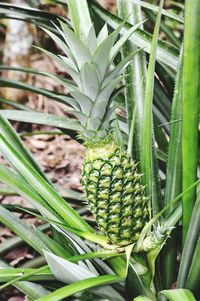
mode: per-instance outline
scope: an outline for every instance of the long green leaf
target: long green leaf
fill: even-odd
[[[196,296],[199,296],[200,290],[199,284],[200,274],[199,256],[200,252],[200,234],[197,241],[196,247],[194,251],[193,257],[191,265],[187,279],[185,286],[186,288],[191,290]]]
[[[154,5],[153,4],[142,1],[140,0],[138,3],[138,0],[129,0],[130,2],[137,3],[137,5],[152,11],[157,12],[158,12],[158,6]],[[183,20],[182,16],[177,15],[174,13],[167,11],[169,10],[162,9],[162,15],[166,16],[177,21],[181,23],[184,23],[184,18]]]
[[[182,254],[180,265],[177,282],[177,286],[178,288],[185,287],[186,282],[187,278],[191,281],[190,278],[193,276],[191,272],[189,276],[188,275],[189,271],[192,261],[194,262],[193,267],[193,268],[198,269],[199,264],[195,261],[194,255],[195,251],[195,247],[197,251],[197,249],[196,245],[199,238],[200,228],[200,191],[198,191],[197,200],[196,200],[192,215],[186,238],[185,243]],[[191,284],[192,286],[192,282],[190,282]]]
[[[34,109],[30,108],[25,105],[19,103],[11,100],[9,99],[7,99],[0,97],[0,103],[6,104],[19,110],[32,111],[34,111]]]
[[[30,21],[34,24],[39,25],[37,26],[42,26],[50,30],[56,32],[54,33],[59,34],[57,30],[55,28],[52,22],[52,21],[57,24],[58,24],[58,20],[63,20],[61,21],[66,22],[68,21],[64,18],[60,16],[46,11],[28,7],[26,6],[21,6],[10,4],[0,2],[0,18],[10,18],[22,20],[26,21],[26,20]]]
[[[165,192],[164,205],[168,204],[168,201],[174,198],[181,193],[181,188],[182,167],[181,156],[181,143],[182,127],[182,123],[181,122],[177,123],[171,123],[170,136],[168,155],[167,168],[166,185]],[[176,276],[176,258],[177,256],[176,251],[177,247],[175,234],[173,234],[172,238],[168,240],[167,244],[164,246],[162,254],[162,278],[164,286],[163,288],[169,289],[175,280]],[[182,117],[182,57],[181,53],[180,59],[179,68],[177,76],[175,90],[172,107],[172,112],[171,121],[179,119]]]
[[[0,132],[4,137],[6,140],[10,141],[15,149],[36,169],[38,173],[46,179],[47,179],[45,175],[37,163],[36,163],[31,154],[24,146],[21,140],[18,135],[14,130],[10,124],[3,116],[1,112],[0,113]]]
[[[165,33],[166,36],[171,43],[177,47],[180,48],[181,44],[180,40],[177,38],[173,31],[166,23],[166,22],[162,21],[164,22],[161,21],[160,28],[163,33]],[[155,21],[155,17],[154,13],[151,13],[153,12],[149,10],[145,10],[145,12],[147,16],[150,20]]]
[[[3,283],[9,282],[14,280],[15,282],[17,278],[23,276],[27,277],[28,274],[29,276],[29,280],[34,281],[55,280],[55,279],[47,265],[44,270],[44,268],[43,267],[42,271],[32,268],[9,268],[11,267],[5,268],[1,268],[0,271],[0,282]]]
[[[44,215],[50,218],[63,221],[62,220],[58,214],[49,206],[36,190],[33,189],[25,179],[21,176],[16,174],[9,169],[7,167],[0,163],[0,180],[8,185],[16,191],[23,197],[26,199],[36,208]]]
[[[0,133],[0,149],[3,154],[8,160],[14,168],[18,170],[18,171],[24,178],[29,180],[30,185],[34,186],[34,189],[38,190],[40,194],[51,207],[70,225],[75,228],[88,231],[94,231],[78,214],[75,210],[73,210],[71,206],[67,204],[64,200],[44,178],[20,155],[5,139]]]
[[[87,37],[92,24],[90,16],[88,7],[87,2],[86,0],[80,0],[82,1],[76,0],[67,0],[69,11],[73,25],[74,30],[77,36],[81,38],[82,37],[82,33],[84,33],[85,37]]]
[[[43,234],[40,230],[36,229],[36,231],[41,240],[43,241],[47,249],[48,249],[54,254],[63,258],[68,258],[72,253],[73,255],[74,250],[71,248],[70,244],[64,246],[59,242],[58,242],[52,238],[48,236]]]
[[[45,272],[47,268],[48,269],[47,265],[36,269],[33,269],[30,271],[26,273],[25,274],[26,269],[24,269],[24,273],[18,273],[17,277],[14,279],[9,280],[11,281],[6,281],[5,283],[0,286],[0,291],[1,291],[7,287],[14,284],[19,281],[24,280],[30,279],[29,278],[29,277],[37,274],[45,270]]]
[[[139,296],[133,299],[135,300],[132,301],[151,301],[153,300],[149,298],[144,296]]]
[[[114,283],[119,283],[119,282],[124,280],[124,278],[118,276],[112,275],[107,275],[105,276],[101,276],[84,280],[74,283],[59,289],[47,295],[36,300],[37,301],[57,301],[62,300],[62,299],[73,295],[78,292],[80,292],[84,290],[87,290],[94,287],[106,285]]]
[[[75,264],[67,260],[65,260],[48,252],[45,252],[45,257],[52,272],[56,278],[57,279],[63,282],[68,284],[71,283],[76,283],[82,280],[87,279],[98,276],[98,273],[91,264],[89,266],[82,262],[82,265]],[[111,297],[117,301],[124,301],[124,297],[123,299],[120,294],[111,287],[109,286],[105,286],[104,288],[104,292],[100,292],[102,291],[97,289],[95,290],[91,290],[98,294],[98,292],[102,295],[109,298]]]
[[[158,44],[157,59],[165,64],[166,64],[172,68],[172,69],[176,70],[178,65],[178,49],[160,40],[159,40]],[[115,29],[122,21],[121,19],[107,11],[95,1],[91,0],[88,1],[91,2],[91,7],[94,11],[96,13],[106,22]],[[144,50],[149,53],[150,53],[150,46],[152,41],[152,37],[151,34],[147,33],[147,32],[140,29],[137,29],[135,33],[129,38],[133,43],[139,47],[145,47]],[[125,32],[133,26],[127,22],[121,32]]]
[[[185,2],[185,20],[184,43],[183,75],[183,101],[182,136],[182,151],[183,173],[182,177],[183,185],[183,190],[184,190],[196,181],[197,175],[198,142],[198,128],[199,116],[198,116],[200,93],[199,95],[200,87],[200,36],[199,25],[200,5],[200,1],[196,0],[193,1],[187,0]],[[182,198],[183,210],[183,242],[184,244],[195,200],[196,191],[195,188]]]
[[[41,254],[43,254],[42,250],[46,248],[45,244],[40,240],[37,234],[34,230],[34,229],[28,226],[15,215],[11,213],[6,209],[1,206],[0,207],[0,222],[2,223],[10,229],[20,237],[28,244],[34,248],[35,250]]]
[[[16,236],[6,240],[0,244],[0,255],[1,255],[9,251],[22,245],[23,245],[24,241],[23,240],[20,236]],[[49,230],[50,227],[49,224],[44,224],[36,228],[39,229],[37,230],[44,231]]]
[[[65,100],[66,95],[57,93],[53,91],[49,90],[43,88],[35,87],[30,84],[25,83],[16,81],[17,80],[10,80],[1,78],[0,85],[0,87],[8,87],[10,88],[30,91],[35,93],[43,95],[49,98],[57,101],[61,103],[67,104]],[[66,83],[67,85],[69,84],[67,83]],[[70,85],[71,87],[71,84]]]
[[[32,68],[22,67],[16,67],[10,66],[0,65],[0,70],[6,70],[11,71],[22,72],[28,74],[33,74],[44,77],[48,77],[53,79],[61,84],[67,88],[70,89],[74,90],[76,88],[73,81],[68,79],[66,79],[63,77],[57,76],[57,75],[46,72],[39,71]],[[25,83],[19,83],[18,82],[14,81],[10,81],[2,79],[2,81],[1,85],[3,86],[3,83],[11,88],[13,83],[13,88],[17,88],[17,84],[18,83],[19,89],[21,87],[26,90],[27,89],[34,89],[29,91],[37,92],[46,93],[46,97],[47,96],[49,91],[49,96],[53,95],[50,91],[43,89],[37,88],[39,89],[38,91],[36,87],[32,87],[32,85],[29,85]],[[52,55],[52,56],[55,61],[55,59],[60,63],[61,61],[61,66],[67,69],[67,66],[64,61],[57,56],[46,50],[42,48],[38,47],[34,47],[42,51],[48,55],[48,54]],[[55,42],[56,42],[56,38],[60,40],[59,38],[58,38],[49,31],[47,31],[51,37],[51,35],[53,35],[52,37]],[[61,42],[64,46],[62,47],[66,47],[67,47],[65,43],[62,40]],[[64,95],[61,94],[60,98],[63,96],[64,99]],[[57,99],[59,96],[59,94],[57,94]],[[66,49],[65,48],[62,50],[64,51]],[[55,97],[56,97],[56,93],[55,92]],[[54,92],[55,91],[52,91],[53,94]]]
[[[193,295],[189,290],[183,289],[176,289],[174,290],[164,290],[160,292],[159,292],[158,296],[160,297],[163,296],[167,297],[169,301],[179,301],[177,300],[184,301],[196,301],[196,300]]]
[[[154,136],[153,131],[153,127],[152,104],[153,100],[154,78],[154,71],[155,67],[156,55],[158,40],[159,28],[161,17],[161,12],[163,4],[163,1],[160,1],[159,11],[157,17],[153,35],[151,51],[148,69],[146,86],[144,104],[144,111],[142,131],[142,139],[141,162],[141,170],[144,175],[143,180],[145,185],[147,185],[147,194],[151,196],[152,202],[152,210],[154,215],[159,209],[159,195],[157,167],[156,156],[155,143],[153,137]]]
[[[131,297],[132,298],[136,296],[141,294],[142,295],[146,295],[146,288],[142,282],[142,281],[135,268],[133,264],[130,261],[127,273],[126,282],[126,289],[128,290],[129,294]]]
[[[97,243],[105,248],[109,248],[108,241],[106,237],[102,235],[101,236],[97,234],[83,231],[78,230],[74,228],[67,226],[64,224],[60,222],[55,221],[55,219],[50,219],[46,217],[44,217],[36,213],[29,211],[31,210],[24,209],[23,211],[33,215],[47,222],[48,222],[52,225],[57,226],[62,229],[63,229],[68,232],[78,235],[78,236],[90,241]],[[115,249],[115,246],[110,246],[110,249]],[[44,241],[46,240],[45,238]],[[47,243],[46,246],[48,245]]]
[[[97,277],[98,273],[94,267],[90,265],[90,267],[87,266],[83,261],[81,265],[71,262],[58,256],[56,256],[52,253],[44,251],[44,255],[51,271],[57,280],[67,284],[77,282],[84,279],[88,279],[92,277]]]
[[[55,185],[55,187],[59,192],[62,196],[64,198],[74,201],[84,201],[85,199],[83,194],[74,190],[66,188],[63,188],[63,187],[59,185]],[[0,187],[0,195],[6,196],[7,195],[17,195],[17,192],[5,185],[6,186]],[[13,206],[8,204],[7,204],[6,206]],[[54,132],[50,132],[53,133],[54,135]],[[15,208],[12,209],[15,210]],[[42,136],[42,131],[41,134]]]
[[[144,95],[145,88],[146,70],[146,58],[144,52],[140,52],[133,58],[133,63],[129,65],[126,69],[124,78],[125,84],[125,95],[127,114],[127,119],[129,128],[129,132],[131,128],[131,121],[133,117],[133,113],[135,112],[135,129],[129,139],[133,139],[132,135],[136,135],[136,139],[137,143],[135,143],[136,153],[136,157],[139,162],[139,155],[141,151],[142,124],[143,117]],[[137,4],[133,4],[129,2],[122,0],[117,0],[118,10],[118,14],[123,20],[133,10],[133,14],[128,19],[131,24],[136,24],[141,23],[142,19],[140,8]],[[127,41],[123,48],[122,52],[124,57],[129,53],[136,50],[137,48],[131,41]],[[143,29],[142,24],[139,28]],[[133,151],[133,147],[131,147],[131,152]]]
[[[37,298],[41,297],[49,293],[50,292],[41,285],[34,283],[26,281],[19,281],[21,282],[16,282],[14,285],[18,290],[22,292],[32,301],[33,301]],[[14,270],[15,272],[15,269],[11,267],[6,263],[2,261],[0,261],[0,273],[6,269]],[[5,274],[3,272],[2,274],[3,278]],[[10,280],[9,278],[8,281]]]
[[[34,283],[30,281],[20,281],[13,284],[19,291],[20,291],[30,299],[27,300],[33,301],[37,300],[35,299],[47,295],[49,292],[49,290],[48,290],[44,287],[43,286],[36,283]]]
[[[6,118],[10,120],[25,122],[30,123],[40,124],[47,125],[63,129],[63,130],[68,132],[74,136],[76,132],[80,130],[80,126],[78,122],[74,119],[69,118],[64,116],[58,116],[58,115],[39,112],[20,111],[16,110],[0,110],[0,114],[4,116]]]

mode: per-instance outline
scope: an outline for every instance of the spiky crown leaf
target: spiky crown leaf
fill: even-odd
[[[42,29],[54,40],[64,53],[64,55],[56,55],[44,49],[40,49],[59,63],[67,71],[74,81],[74,85],[65,80],[59,80],[64,86],[68,88],[69,92],[72,97],[66,97],[62,100],[74,108],[73,113],[78,119],[81,125],[82,130],[81,135],[86,141],[95,137],[103,138],[109,133],[110,121],[114,108],[112,103],[114,91],[121,81],[121,75],[123,71],[135,55],[137,51],[122,59],[118,65],[114,66],[113,61],[121,48],[130,36],[141,24],[138,24],[133,27],[117,40],[119,34],[125,22],[125,21],[114,31],[109,34],[106,23],[97,36],[93,24],[85,36],[83,32],[80,38],[75,32],[70,29],[66,23],[60,21],[60,28],[55,25],[60,35],[60,37],[44,28]]]

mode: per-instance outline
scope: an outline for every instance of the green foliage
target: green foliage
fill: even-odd
[[[38,255],[39,267],[34,267],[35,259],[29,261],[31,267],[12,268],[0,261],[0,290],[13,285],[28,296],[29,300],[62,300],[70,296],[74,300],[99,300],[138,301],[173,300],[193,301],[200,298],[199,282],[200,276],[199,262],[200,242],[200,191],[197,173],[199,157],[198,135],[199,113],[199,85],[200,45],[199,26],[200,2],[185,0],[185,17],[172,10],[162,7],[165,1],[160,1],[159,7],[144,1],[117,0],[118,16],[106,10],[93,0],[51,1],[47,2],[68,7],[74,31],[72,32],[70,22],[64,18],[38,9],[35,1],[27,1],[31,7],[20,7],[0,2],[0,17],[26,20],[44,29],[71,61],[62,55],[58,56],[48,50],[41,50],[64,68],[73,80],[29,68],[23,68],[0,66],[0,70],[10,70],[53,79],[71,91],[72,97],[64,94],[4,78],[0,79],[0,86],[26,90],[43,95],[55,101],[74,108],[80,107],[86,114],[91,105],[77,90],[78,85],[90,96],[97,92],[99,79],[110,85],[111,93],[120,82],[121,78],[114,82],[119,71],[124,71],[123,82],[126,88],[115,91],[111,101],[126,114],[126,118],[115,112],[114,130],[121,144],[136,161],[140,162],[138,167],[143,176],[143,180],[150,199],[151,219],[143,229],[136,246],[118,249],[112,245],[80,215],[85,212],[85,207],[73,210],[69,200],[81,200],[85,198],[70,190],[66,192],[67,202],[56,190],[33,158],[8,120],[42,124],[54,127],[80,141],[79,134],[81,127],[75,118],[65,117],[35,111],[22,104],[16,104],[10,99],[1,98],[0,102],[12,105],[16,110],[1,109],[0,114],[0,151],[10,166],[0,164],[0,180],[5,184],[0,193],[18,194],[27,199],[35,208],[27,213],[41,218],[48,224],[40,228],[30,228],[11,211],[27,212],[27,209],[14,206],[6,209],[3,204],[0,208],[0,222],[12,230],[17,236],[0,245],[0,254],[23,243],[33,248]],[[169,25],[173,21],[183,31],[183,41]],[[44,231],[50,224],[52,232],[51,239]],[[160,243],[152,250],[147,248],[158,239]],[[147,242],[146,252],[135,253]],[[87,63],[91,58],[95,66],[99,67],[99,72],[95,71],[91,64]],[[108,62],[117,68],[108,74]],[[176,230],[182,226],[182,244]],[[142,15],[145,11],[149,21],[142,23]],[[102,40],[107,37],[111,31],[112,43],[108,39],[101,44]],[[88,45],[92,54],[89,58],[85,50]],[[177,290],[170,290],[177,280]],[[114,46],[114,41],[120,31],[120,37]],[[148,30],[153,25],[154,31],[152,35]],[[177,256],[181,252],[182,257],[179,262]],[[73,49],[72,53],[68,46],[69,42]],[[94,53],[97,42],[100,46]],[[121,54],[116,55],[123,45]],[[80,58],[75,63],[74,56]],[[105,57],[105,51],[111,55]],[[93,78],[88,77],[93,71]],[[86,289],[89,293],[85,297]]]

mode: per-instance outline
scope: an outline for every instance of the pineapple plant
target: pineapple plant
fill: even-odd
[[[199,36],[197,17],[200,9],[199,1],[194,1],[194,5],[185,0],[185,17],[184,48],[178,60],[178,54],[173,47],[164,41],[158,41],[161,14],[167,14],[162,8],[164,1],[160,1],[152,42],[141,27],[132,37],[133,25],[138,22],[138,12],[145,3],[131,3],[125,0],[117,0],[118,14],[122,19],[133,9],[134,20],[130,19],[119,27],[109,35],[106,25],[98,31],[103,18],[114,30],[121,23],[121,19],[106,11],[93,0],[67,0],[67,4],[71,17],[71,21],[61,18],[62,22],[58,24],[57,17],[39,10],[27,10],[1,3],[0,8],[12,15],[16,12],[43,27],[62,49],[65,55],[56,55],[43,50],[64,67],[74,80],[72,81],[50,74],[30,69],[15,68],[15,71],[32,72],[39,75],[55,78],[67,88],[71,96],[29,85],[23,86],[16,82],[12,83],[2,79],[1,84],[28,89],[74,107],[73,113],[77,116],[79,123],[67,117],[49,115],[54,122],[41,118],[41,113],[23,111],[4,110],[0,117],[0,151],[11,166],[0,164],[0,180],[33,204],[41,215],[28,210],[29,214],[38,216],[52,226],[52,238],[41,232],[40,228],[32,229],[1,204],[0,209],[0,221],[8,227],[44,257],[49,267],[29,269],[23,265],[16,269],[11,269],[5,262],[0,263],[1,268],[0,279],[4,284],[0,286],[0,291],[13,284],[22,291],[32,300],[59,300],[71,296],[81,301],[86,297],[80,292],[86,289],[94,300],[149,300],[154,301],[163,299],[172,300],[183,299],[189,301],[199,300],[199,267],[198,263],[199,245],[199,186],[199,180],[194,182],[198,165],[196,153],[198,141],[196,133],[198,126],[198,85],[189,79],[198,78],[199,47],[197,43]],[[3,116],[7,118],[29,122],[43,122],[49,125],[79,133],[85,147],[85,157],[83,167],[82,182],[86,198],[101,230],[107,236],[96,234],[94,228],[78,214],[85,214],[86,207],[77,212],[56,191],[40,168],[28,152],[12,127]],[[116,139],[115,103],[113,101],[123,78],[121,74],[134,56],[135,45],[139,47],[147,46],[144,51],[150,52],[147,77],[144,68],[147,64],[146,55],[141,66],[135,64],[138,58],[142,59],[142,52],[134,60],[135,69],[125,70],[124,84],[135,93],[123,95],[127,105],[127,120],[129,131],[128,153],[122,146],[126,136]],[[173,100],[173,91],[165,98],[161,92],[158,83],[154,84],[154,78],[159,80],[166,92],[172,88],[171,81],[172,70],[177,71]],[[133,145],[138,152],[141,164],[140,170],[130,155]],[[166,120],[157,118],[152,103],[159,114],[166,113],[166,108],[171,109],[172,114],[166,117],[167,123],[158,124]],[[180,240],[180,231],[172,231],[172,237],[165,243],[168,235],[180,220],[179,230],[182,226],[182,247]],[[143,112],[139,121],[133,114],[138,103]],[[31,283],[32,289],[30,293],[30,278],[32,274],[39,283]],[[171,68],[154,70],[161,63]],[[181,17],[172,13],[171,17],[183,23]],[[142,71],[139,77],[132,78],[134,71]],[[135,92],[138,88],[145,94],[140,97]],[[124,58],[117,56],[122,46]],[[174,40],[171,30],[165,34]],[[91,23],[89,11],[95,24],[95,30]],[[8,247],[6,243],[2,242],[1,250]],[[156,181],[157,178],[162,181],[162,189]],[[153,89],[159,100],[153,99]],[[34,267],[35,257],[30,263],[30,267]],[[151,217],[148,209],[151,200]],[[124,45],[127,38],[132,43]],[[76,198],[69,190],[69,197]],[[52,19],[57,24],[56,29],[52,23]],[[141,83],[145,77],[143,90]],[[99,290],[96,285],[105,287]],[[148,184],[145,189],[141,183]],[[122,62],[117,65],[118,57]],[[192,165],[194,170],[188,173]],[[9,68],[1,65],[0,69]],[[138,169],[144,174],[143,179]],[[152,198],[148,202],[148,194]],[[170,80],[165,77],[170,74]],[[46,22],[42,23],[44,16]],[[192,198],[195,202],[193,208]],[[181,150],[183,155],[181,162]]]
[[[148,197],[145,196],[145,189],[141,182],[141,175],[138,171],[136,162],[128,155],[126,151],[119,146],[114,136],[112,128],[113,114],[115,107],[113,103],[116,93],[115,93],[122,79],[122,73],[126,67],[133,58],[136,52],[131,53],[115,66],[113,62],[115,58],[130,35],[134,32],[138,25],[130,29],[126,35],[118,38],[123,23],[114,31],[109,34],[106,23],[97,36],[93,24],[86,34],[82,33],[81,38],[64,23],[60,21],[61,29],[57,27],[63,39],[62,41],[57,39],[49,30],[44,29],[58,44],[65,52],[66,56],[61,55],[57,56],[43,49],[44,52],[54,58],[63,66],[64,66],[73,79],[75,84],[69,86],[69,92],[72,97],[66,97],[65,100],[74,108],[73,113],[79,121],[80,125],[80,131],[79,135],[84,141],[86,152],[82,170],[82,183],[86,199],[100,229],[107,237],[111,243],[117,246],[125,246],[137,241],[143,228],[149,219]]]

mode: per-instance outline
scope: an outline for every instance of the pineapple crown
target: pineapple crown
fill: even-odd
[[[79,36],[75,30],[70,29],[66,22],[60,21],[60,27],[56,26],[59,36],[44,28],[43,29],[54,40],[64,53],[64,55],[56,55],[44,49],[39,48],[45,53],[55,60],[63,67],[64,67],[73,80],[73,82],[56,76],[50,75],[60,81],[68,90],[71,97],[63,96],[62,102],[69,104],[73,108],[72,113],[76,116],[80,123],[80,136],[86,141],[97,139],[97,141],[105,137],[110,132],[110,122],[112,118],[112,114],[115,108],[112,101],[116,95],[115,91],[121,81],[123,71],[138,51],[131,53],[120,61],[115,67],[114,64],[114,59],[132,33],[141,25],[141,23],[134,26],[130,29],[124,32],[122,36],[118,38],[120,32],[126,20],[124,20],[110,35],[106,23],[97,36],[92,22],[91,26],[87,32],[82,32]]]

